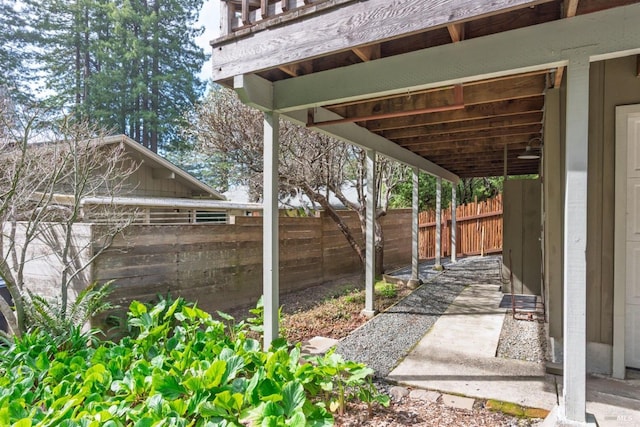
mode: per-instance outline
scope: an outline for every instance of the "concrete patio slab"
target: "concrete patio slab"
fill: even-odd
[[[470,398],[465,397],[456,395],[442,394],[442,402],[447,406],[452,407],[458,409],[472,410],[475,400]]]
[[[495,357],[503,321],[505,310],[497,308],[502,295],[497,284],[484,282],[480,285],[470,285],[462,291],[405,358],[386,376],[389,380],[408,386],[482,399],[491,399],[518,404],[522,406],[552,410],[557,407],[561,394],[562,377],[545,373],[545,364]],[[595,416],[599,426],[624,427],[640,427],[640,378],[633,378],[623,381],[601,376],[587,375],[587,411]]]
[[[550,409],[557,403],[555,378],[545,375],[544,364],[497,358],[495,356],[506,309],[498,309],[502,294],[497,285],[471,285],[461,292],[451,305],[405,359],[389,374],[389,379],[403,384],[468,396],[512,402],[525,406]]]

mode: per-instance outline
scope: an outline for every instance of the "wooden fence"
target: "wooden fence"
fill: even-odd
[[[146,301],[153,300],[159,294],[186,297],[207,311],[222,310],[256,301],[262,292],[262,217],[236,217],[234,224],[152,225],[133,225],[115,239],[111,247],[101,254],[93,264],[92,279],[101,282],[113,280],[113,292],[111,296],[116,303],[125,308],[132,299]],[[325,213],[318,217],[292,218],[280,217],[280,291],[285,292],[303,289],[310,285],[333,281],[362,272],[360,261],[334,222]],[[411,259],[411,210],[402,209],[389,212],[381,221],[385,236],[385,264],[389,266],[409,265]],[[354,232],[358,241],[364,244],[356,212],[340,212],[345,221]]]
[[[456,210],[456,252],[457,256],[494,253],[502,251],[503,220],[502,201],[502,194],[496,197],[485,201],[458,206]],[[435,258],[435,211],[426,211],[419,214],[419,247],[421,259]],[[451,256],[451,208],[442,211],[442,233],[441,256]]]

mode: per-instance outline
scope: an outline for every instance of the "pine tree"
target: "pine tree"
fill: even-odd
[[[25,22],[20,11],[19,5],[15,1],[7,0],[0,0],[0,94],[2,98],[10,97],[18,100],[24,98],[29,83],[30,77],[24,64],[28,59],[25,45],[27,41],[27,36],[25,30]]]
[[[90,119],[99,125],[130,136],[155,151],[161,148],[168,150],[179,144],[179,130],[184,112],[191,108],[202,94],[204,85],[197,76],[206,57],[203,51],[195,45],[195,38],[203,31],[194,27],[203,0],[50,0],[44,3],[38,0],[28,0],[29,14],[37,24],[35,46],[36,60],[42,67],[48,89],[54,92],[52,99],[74,112],[79,119]]]

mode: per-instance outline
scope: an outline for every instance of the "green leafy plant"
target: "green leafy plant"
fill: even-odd
[[[0,425],[59,426],[221,426],[261,425],[268,426],[328,426],[333,424],[332,407],[343,412],[349,399],[377,400],[372,390],[370,396],[362,393],[372,371],[361,364],[346,361],[332,353],[320,358],[303,360],[299,345],[291,346],[281,339],[274,341],[269,351],[263,351],[259,341],[248,336],[249,324],[226,325],[183,299],[164,299],[152,306],[136,302],[130,304],[127,323],[130,335],[117,342],[98,342],[91,333],[85,333],[78,329],[64,338],[36,328],[0,349]]]
[[[74,330],[80,329],[93,317],[112,308],[112,304],[106,300],[111,291],[111,281],[103,285],[91,284],[80,292],[72,304],[65,305],[59,298],[53,299],[48,299],[28,291],[28,297],[25,304],[25,311],[27,316],[29,328],[45,331],[52,335],[61,336],[74,333]]]
[[[377,294],[387,298],[395,298],[397,295],[397,286],[392,283],[388,283],[384,281],[380,281],[375,284],[375,290]]]

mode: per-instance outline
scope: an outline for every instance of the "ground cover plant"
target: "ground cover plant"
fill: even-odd
[[[368,318],[361,313],[365,303],[365,292],[362,288],[347,287],[327,295],[310,297],[317,300],[311,308],[306,306],[290,308],[288,298],[283,301],[284,311],[282,321],[282,334],[291,342],[303,342],[315,336],[322,336],[337,339],[345,338],[352,331],[366,322]],[[375,284],[375,297],[376,309],[381,312],[385,310],[406,296],[412,291],[405,286],[388,283],[381,280]],[[298,301],[308,299],[300,291],[301,295],[295,294],[292,299]]]
[[[368,379],[373,371],[362,364],[346,361],[334,354],[302,360],[299,345],[289,346],[284,340],[276,341],[268,351],[262,351],[260,341],[250,337],[251,322],[226,323],[215,320],[205,312],[179,299],[172,302],[165,299],[153,307],[135,301],[130,306],[128,322],[131,334],[116,343],[98,341],[93,334],[76,329],[62,337],[34,330],[0,347],[0,425],[31,426],[234,426],[249,425],[272,426],[326,426],[334,424],[333,411],[342,413],[349,401],[358,400],[369,406],[379,403],[388,405],[388,397],[377,393]]]

